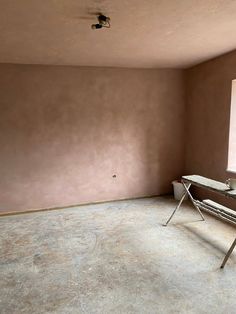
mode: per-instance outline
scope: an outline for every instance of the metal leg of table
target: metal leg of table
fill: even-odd
[[[185,197],[189,191],[188,191],[191,185],[190,183],[187,188],[185,185],[185,187],[186,191],[183,195],[178,204],[167,221],[164,225],[165,226],[167,226],[173,217],[176,212],[180,207]]]
[[[187,184],[182,181],[183,186],[185,187],[186,191],[189,196],[189,197],[193,204],[195,208],[196,208],[200,215],[203,221],[205,221],[205,219],[200,209],[196,204],[193,197],[192,196],[189,190],[189,186],[185,185]]]
[[[236,245],[236,237],[235,239],[227,253],[225,257],[221,266],[222,270],[223,269],[228,260],[234,249]]]

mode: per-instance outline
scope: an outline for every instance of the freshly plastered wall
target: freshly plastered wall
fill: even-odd
[[[231,90],[232,80],[236,79],[236,51],[233,52],[191,68],[186,73],[186,79],[187,83],[186,87],[187,93],[186,107],[187,111],[186,148],[186,156],[185,173],[190,174],[197,174],[201,175],[224,182],[229,177],[236,177],[234,173],[227,171],[229,130],[230,122],[231,94]],[[211,198],[218,200],[227,205],[230,204],[231,208],[236,208],[235,202],[231,202],[212,193]],[[208,193],[198,190],[201,197],[209,197]]]
[[[1,64],[0,69],[0,145],[1,149],[0,160],[0,211],[12,211],[54,207],[108,200],[169,193],[171,189],[171,181],[183,174],[184,158],[184,129],[185,111],[183,73],[178,70],[159,70],[100,68],[58,66],[14,65]]]

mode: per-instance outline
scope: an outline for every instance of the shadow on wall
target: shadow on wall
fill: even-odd
[[[231,93],[232,82],[236,77],[235,63],[236,59],[236,50],[230,53],[203,63],[187,70],[186,75],[187,87],[187,114],[188,118],[187,123],[187,131],[186,160],[186,165],[185,169],[188,174],[198,174],[216,180],[223,182],[230,177],[236,177],[236,175],[226,171],[228,160],[228,146],[230,121]],[[236,209],[235,201],[221,197],[214,193],[208,193],[200,189],[195,189],[196,195],[203,199],[210,198],[234,209]]]

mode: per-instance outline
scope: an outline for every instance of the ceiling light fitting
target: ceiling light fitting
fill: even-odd
[[[93,29],[100,29],[104,27],[106,28],[110,28],[110,18],[104,15],[101,14],[97,16],[98,22],[97,24],[92,24],[91,27]]]

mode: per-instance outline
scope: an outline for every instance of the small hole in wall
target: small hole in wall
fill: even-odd
[[[115,174],[111,177],[116,178],[116,174]]]

